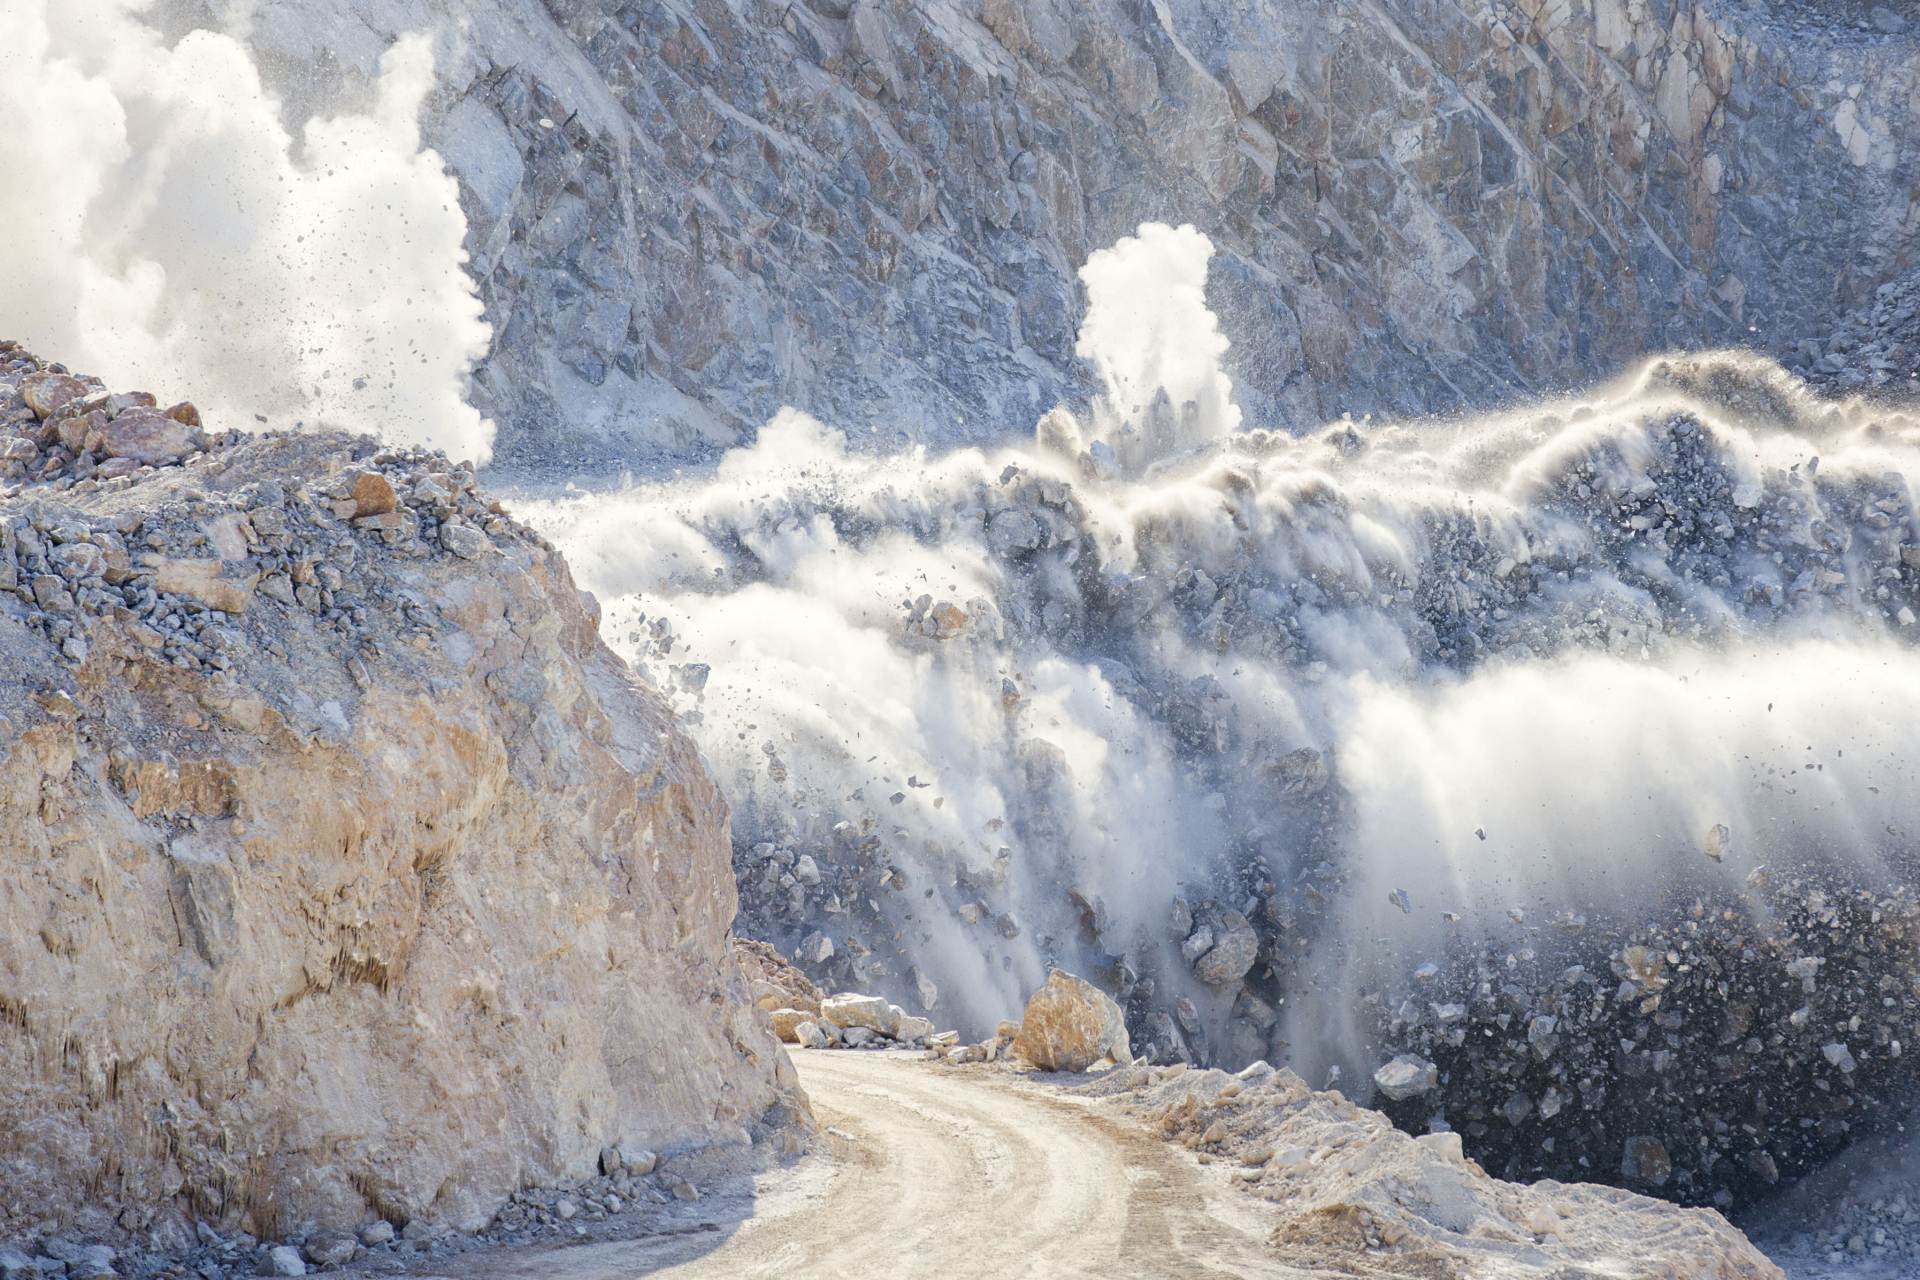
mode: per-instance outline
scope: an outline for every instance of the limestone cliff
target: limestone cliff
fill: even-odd
[[[1779,0],[867,0],[260,0],[251,31],[298,107],[320,87],[364,78],[397,31],[438,29],[446,90],[426,131],[461,181],[474,268],[496,330],[477,400],[502,423],[503,458],[550,461],[555,447],[636,457],[728,442],[788,402],[881,443],[1003,438],[1084,389],[1073,347],[1083,302],[1073,274],[1088,256],[1148,219],[1196,223],[1218,247],[1209,298],[1233,343],[1228,366],[1252,425],[1297,426],[1355,411],[1423,411],[1487,403],[1609,374],[1650,350],[1737,344],[1788,353],[1912,263],[1920,26],[1884,4]]]
[[[108,1234],[117,1226],[162,1246],[195,1219],[265,1237],[382,1219],[423,1229],[479,1227],[516,1188],[590,1174],[603,1143],[629,1143],[665,1151],[757,1139],[803,1110],[784,1056],[753,1012],[726,937],[735,908],[724,801],[657,695],[598,641],[595,608],[545,541],[515,524],[442,455],[383,451],[363,437],[208,435],[189,404],[162,413],[147,396],[117,396],[1,344],[0,658],[0,1059],[0,1240],[63,1228]]]

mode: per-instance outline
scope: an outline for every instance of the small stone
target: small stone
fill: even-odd
[[[261,1263],[258,1273],[267,1276],[297,1277],[307,1275],[307,1268],[298,1250],[290,1245],[281,1245],[271,1249]]]
[[[1732,845],[1732,837],[1730,829],[1726,824],[1716,824],[1708,830],[1703,846],[1703,854],[1715,862],[1723,862]]]
[[[390,1222],[379,1220],[362,1228],[359,1233],[360,1243],[370,1248],[389,1243],[395,1238],[395,1231]]]
[[[696,1201],[700,1198],[700,1194],[693,1184],[682,1178],[675,1177],[667,1180],[667,1186],[674,1198],[684,1201]]]
[[[1382,1094],[1396,1102],[1423,1094],[1437,1087],[1440,1081],[1437,1065],[1415,1055],[1404,1054],[1396,1057],[1376,1070],[1373,1077],[1376,1086]]]
[[[645,1176],[653,1172],[658,1162],[658,1155],[650,1149],[628,1146],[624,1146],[620,1149],[624,1173],[636,1177]]]
[[[571,1199],[567,1197],[561,1197],[555,1202],[554,1213],[563,1221],[571,1220],[578,1212],[578,1205]]]
[[[621,1172],[623,1163],[620,1151],[617,1146],[608,1145],[601,1148],[598,1158],[598,1170],[604,1176],[613,1177]]]

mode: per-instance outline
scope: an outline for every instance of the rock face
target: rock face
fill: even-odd
[[[163,1248],[196,1220],[270,1240],[313,1229],[352,1230],[379,1219],[423,1229],[480,1227],[514,1190],[591,1173],[607,1143],[671,1150],[743,1142],[804,1110],[786,1060],[750,1004],[726,937],[735,906],[724,803],[660,699],[598,641],[595,611],[545,541],[513,523],[440,455],[389,452],[340,434],[245,438],[200,434],[182,462],[103,478],[105,452],[51,442],[62,411],[97,394],[90,381],[49,396],[41,362],[0,345],[0,423],[24,444],[0,501],[0,760],[0,1153],[0,1239],[57,1225],[83,1232],[127,1231]]]
[[[1782,1273],[1717,1213],[1677,1207],[1620,1189],[1545,1181],[1524,1185],[1497,1180],[1463,1154],[1459,1134],[1444,1132],[1415,1137],[1394,1129],[1383,1115],[1356,1107],[1337,1093],[1312,1091],[1295,1073],[1260,1062],[1238,1073],[1138,1066],[1113,1072],[1079,1092],[1112,1099],[1163,1134],[1214,1160],[1239,1165],[1234,1178],[1247,1191],[1273,1203],[1282,1215],[1272,1238],[1278,1261],[1307,1274],[1323,1274],[1328,1259],[1364,1249],[1368,1274],[1464,1277],[1501,1275],[1606,1276],[1634,1280],[1779,1280]]]
[[[1046,984],[1029,999],[1011,1049],[1022,1059],[1046,1071],[1084,1071],[1107,1057],[1125,1066],[1132,1059],[1124,1015],[1114,1000],[1089,982],[1057,968],[1049,973]]]
[[[496,334],[479,389],[509,457],[555,446],[626,454],[694,450],[754,428],[787,402],[855,431],[960,440],[1019,430],[1083,385],[1072,347],[1081,304],[1073,271],[1142,220],[1196,223],[1219,247],[1211,299],[1234,343],[1228,367],[1252,424],[1281,425],[1370,410],[1444,408],[1592,378],[1654,348],[1742,343],[1790,348],[1908,265],[1920,24],[1868,3],[1747,5],[1730,0],[1205,0],[1149,5],[1110,0],[724,0],[683,6],[663,0],[262,0],[252,18],[255,44],[291,66],[283,87],[296,100],[330,76],[367,77],[393,33],[458,18],[462,34],[441,57],[449,88],[426,133],[461,181],[473,262]]]

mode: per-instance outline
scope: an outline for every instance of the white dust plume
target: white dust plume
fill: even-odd
[[[432,445],[480,463],[490,455],[493,428],[464,401],[466,375],[490,338],[461,247],[466,228],[454,180],[422,142],[417,117],[433,82],[433,51],[425,37],[402,38],[384,57],[372,102],[363,110],[312,119],[291,135],[245,46],[231,33],[197,29],[169,47],[146,20],[151,0],[0,0],[0,116],[9,122],[0,139],[0,286],[6,334],[120,387],[138,386],[168,397],[195,395],[213,426],[328,424],[368,430],[397,443]]]

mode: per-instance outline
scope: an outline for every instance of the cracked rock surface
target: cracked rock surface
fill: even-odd
[[[1499,402],[1604,376],[1649,350],[1744,345],[1785,354],[1909,266],[1920,30],[1900,6],[1711,0],[1197,0],[1165,5],[1038,0],[261,0],[251,30],[291,100],[367,78],[394,33],[441,25],[463,32],[440,56],[446,88],[426,132],[461,184],[473,264],[495,333],[475,403],[502,423],[501,458],[690,456],[738,440],[790,403],[878,445],[980,441],[1022,431],[1056,401],[1084,398],[1087,373],[1073,351],[1082,305],[1073,274],[1089,255],[1148,220],[1195,223],[1217,246],[1209,300],[1234,344],[1227,367],[1251,423],[1298,426],[1351,412],[1418,413]]]
[[[192,1244],[191,1224],[266,1241],[394,1224],[417,1231],[482,1228],[516,1190],[591,1177],[607,1145],[666,1152],[741,1145],[799,1121],[791,1068],[754,1009],[726,936],[735,908],[724,801],[659,696],[598,641],[597,611],[544,540],[510,520],[444,455],[393,451],[338,433],[244,437],[200,428],[188,406],[164,413],[0,343],[0,398],[9,482],[0,488],[0,831],[0,1228],[0,1242],[93,1238],[169,1252]],[[141,439],[175,438],[179,446],[120,467],[115,433],[131,419]]]

